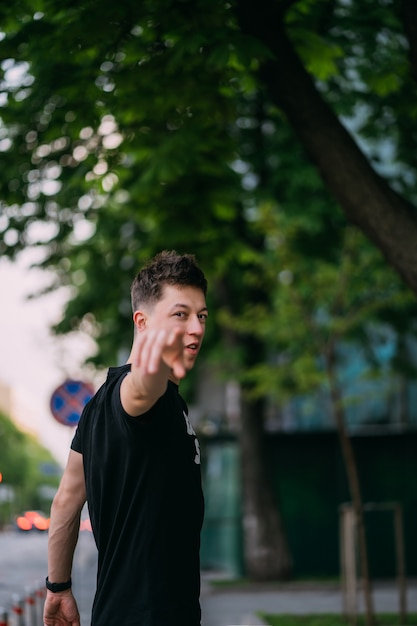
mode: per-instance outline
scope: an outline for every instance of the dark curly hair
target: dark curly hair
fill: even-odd
[[[154,304],[160,300],[162,296],[164,285],[170,285],[184,287],[189,286],[201,289],[205,296],[207,292],[207,281],[194,256],[190,254],[179,254],[174,250],[172,251],[163,251],[154,257],[139,271],[132,283],[131,288],[131,300],[133,312],[134,312],[144,305],[150,305]]]

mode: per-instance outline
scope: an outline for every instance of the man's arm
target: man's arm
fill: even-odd
[[[86,495],[82,455],[72,450],[69,455],[67,464],[58,491],[54,498],[51,509],[51,519],[48,542],[48,579],[50,583],[63,583],[70,580],[74,553],[78,538],[81,512],[86,500]],[[76,626],[80,624],[77,606],[71,589],[55,593],[47,590],[44,612],[44,625],[49,626],[56,626],[66,624]]]
[[[184,360],[183,331],[178,328],[168,332],[164,330],[153,330],[136,336],[132,351],[131,372],[122,381],[120,392],[122,406],[127,413],[132,416],[139,416],[149,410],[163,394],[166,390],[169,378],[180,379],[185,376]]]

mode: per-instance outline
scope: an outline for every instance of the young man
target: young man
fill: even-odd
[[[206,297],[207,281],[192,255],[179,255],[175,252],[162,252],[140,271],[133,282],[131,291],[134,327],[134,341],[127,365],[109,369],[107,380],[85,408],[72,443],[67,465],[51,509],[51,523],[49,532],[47,593],[44,611],[45,626],[80,625],[77,605],[71,591],[71,571],[73,555],[78,537],[81,509],[87,499],[98,556],[97,588],[92,613],[92,626],[200,626],[200,596],[199,546],[204,504],[201,488],[199,445],[187,415],[187,407],[178,391],[178,383],[194,365],[204,336],[207,314]]]

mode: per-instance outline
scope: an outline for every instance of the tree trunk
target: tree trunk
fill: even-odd
[[[292,576],[292,559],[286,535],[271,481],[270,472],[266,462],[264,424],[264,412],[265,400],[261,398],[255,401],[247,399],[244,388],[240,411],[240,427],[238,433],[240,450],[243,522],[243,543],[246,574],[250,579],[259,581],[274,580],[286,580]],[[264,346],[252,336],[242,335],[229,328],[222,327],[222,342],[227,351],[234,352],[237,345],[242,355],[241,370],[245,369],[263,361],[265,354]],[[215,291],[219,307],[233,311],[240,299],[233,291],[233,285],[224,280],[216,283]],[[269,294],[261,292],[250,295],[252,301],[263,301]]]
[[[288,546],[286,535],[277,503],[274,498],[270,477],[265,460],[263,418],[264,401],[243,401],[240,434],[241,466],[243,501],[244,552],[246,571],[249,578],[256,581],[275,580],[286,580],[292,576],[292,561]]]
[[[417,221],[414,207],[394,191],[374,170],[351,136],[324,100],[296,53],[283,24],[283,10],[291,1],[279,3],[272,0],[238,0],[237,11],[242,30],[259,39],[272,51],[274,57],[261,67],[260,76],[272,100],[286,115],[312,161],[317,167],[327,187],[341,207],[349,221],[354,223],[373,241],[412,290],[417,294],[417,266],[415,262],[417,234]]]
[[[329,382],[331,402],[342,452],[348,483],[351,500],[354,508],[355,513],[358,537],[358,543],[360,570],[362,577],[365,604],[366,622],[367,626],[373,626],[375,622],[371,583],[370,578],[366,536],[364,520],[363,504],[356,461],[351,440],[346,429],[344,411],[340,389],[336,377],[334,366],[334,347],[330,346],[329,350],[326,356],[327,373]]]

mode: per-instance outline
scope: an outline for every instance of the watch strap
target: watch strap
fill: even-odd
[[[72,584],[72,580],[71,577],[68,581],[61,583],[51,583],[48,578],[47,576],[45,582],[45,583],[48,590],[54,593],[64,591],[71,588]]]

